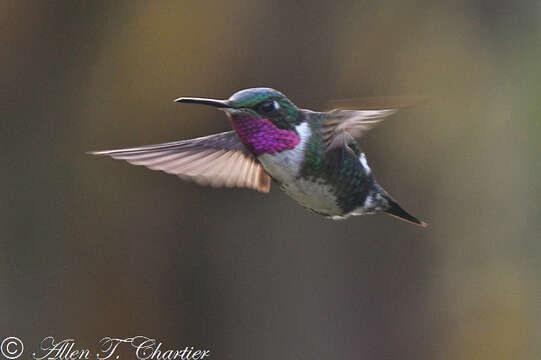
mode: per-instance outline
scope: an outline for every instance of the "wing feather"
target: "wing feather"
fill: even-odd
[[[353,138],[357,138],[362,136],[381,122],[387,117],[395,113],[398,109],[366,110],[350,110],[336,109],[326,113],[327,117],[323,120],[321,130],[322,136],[327,145],[327,149],[344,146]]]
[[[125,160],[134,165],[142,165],[154,170],[159,170],[176,175],[185,180],[189,180],[201,185],[209,185],[215,187],[244,187],[267,193],[270,189],[270,178],[256,158],[244,147],[234,132],[231,131],[194,139],[133,148],[93,152],[91,154],[108,156],[115,159]]]

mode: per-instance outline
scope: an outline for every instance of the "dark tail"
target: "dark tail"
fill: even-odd
[[[426,227],[427,225],[425,222],[421,221],[408,213],[396,202],[392,198],[388,197],[387,199],[389,208],[383,212],[388,214],[401,220],[406,221],[411,223],[422,227]]]

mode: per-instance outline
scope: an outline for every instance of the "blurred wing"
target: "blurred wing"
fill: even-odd
[[[201,185],[209,185],[215,187],[244,187],[267,193],[270,189],[270,178],[256,158],[242,145],[235,132],[230,131],[200,138],[132,148],[106,151],[90,152],[95,155],[105,155],[117,159],[125,160],[134,165],[143,165],[154,170],[159,170],[176,175],[183,179],[193,181]]]
[[[353,138],[361,137],[366,132],[374,127],[381,122],[385,118],[395,113],[397,109],[371,110],[348,110],[336,109],[326,113],[327,117],[322,121],[322,133],[324,141],[328,144],[328,149],[345,145]]]
[[[417,105],[426,102],[430,99],[428,96],[416,95],[406,95],[404,96],[374,96],[368,97],[333,100],[329,101],[327,110],[338,109],[363,110],[394,109],[401,109]]]

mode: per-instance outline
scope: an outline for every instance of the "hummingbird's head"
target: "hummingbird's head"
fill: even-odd
[[[257,155],[291,149],[299,143],[300,138],[295,127],[303,121],[302,112],[284,95],[278,91],[270,88],[252,88],[239,91],[226,100],[220,100],[197,98],[180,98],[175,100],[176,102],[199,103],[214,106],[226,112],[231,120],[234,129],[245,146]]]
[[[215,106],[229,114],[233,121],[243,118],[251,118],[255,119],[260,118],[267,119],[280,129],[292,129],[301,122],[301,113],[297,107],[285,95],[278,91],[270,88],[251,88],[238,91],[226,100],[219,100],[200,98],[179,98],[174,101],[178,102],[197,103]]]
[[[300,113],[298,108],[284,95],[279,91],[269,88],[252,88],[239,91],[234,94],[227,100],[231,108],[225,110],[230,114],[232,118],[250,116],[250,117],[267,119],[272,122],[275,126],[281,129],[286,129],[290,130],[300,123]]]

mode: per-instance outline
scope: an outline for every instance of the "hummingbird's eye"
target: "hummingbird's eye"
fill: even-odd
[[[279,105],[277,101],[273,100],[268,100],[261,103],[261,105],[259,107],[260,112],[266,114],[270,113],[278,109],[279,107]]]

